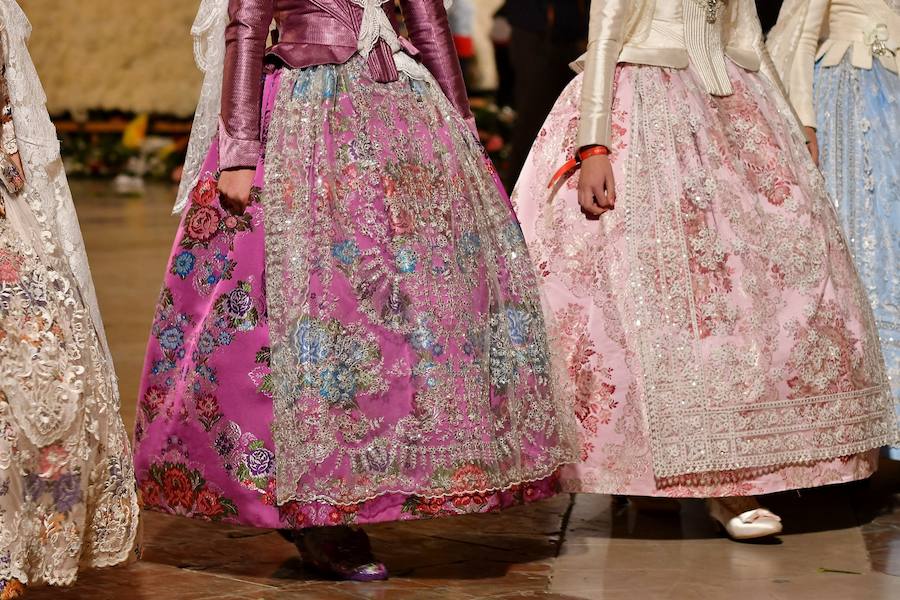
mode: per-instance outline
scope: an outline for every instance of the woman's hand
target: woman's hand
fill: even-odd
[[[582,211],[590,218],[596,218],[608,211],[614,209],[616,197],[614,176],[612,167],[608,156],[601,155],[587,157],[581,164],[578,186],[578,198]]]
[[[25,180],[25,174],[23,165],[20,153],[16,152],[16,153],[8,156],[10,160],[17,169],[23,180]]]
[[[804,126],[804,133],[807,140],[807,146],[813,161],[818,166],[819,164],[819,150],[817,140],[816,129],[808,126]]]
[[[255,174],[255,169],[249,168],[240,168],[232,170],[223,171],[220,175],[218,181],[218,191],[220,195],[220,203],[225,210],[234,215],[242,215],[249,203],[251,190]]]

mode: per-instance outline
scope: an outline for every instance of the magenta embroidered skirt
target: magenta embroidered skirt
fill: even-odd
[[[221,209],[216,192],[217,150],[212,149],[178,230],[152,328],[140,394],[136,432],[136,472],[146,508],[203,519],[277,528],[366,523],[491,511],[555,494],[558,467],[572,458],[566,415],[554,390],[550,354],[536,282],[520,228],[490,166],[435,83],[406,78],[385,85],[372,80],[358,57],[346,64],[280,71],[266,77],[264,99],[265,156],[260,158],[252,201],[244,216],[234,216]]]

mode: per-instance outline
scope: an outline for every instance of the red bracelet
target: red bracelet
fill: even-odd
[[[601,155],[608,156],[610,153],[609,149],[605,146],[601,145],[596,145],[581,149],[576,152],[576,160],[579,164],[589,157]]]
[[[547,188],[552,189],[560,179],[575,172],[585,159],[595,156],[602,155],[607,156],[611,154],[609,148],[603,145],[597,145],[577,150],[574,157],[565,163],[554,175]]]

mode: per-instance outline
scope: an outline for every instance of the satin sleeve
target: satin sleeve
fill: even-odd
[[[591,5],[588,48],[586,53],[581,102],[580,121],[577,142],[578,148],[590,145],[600,145],[609,146],[611,110],[615,69],[619,55],[624,44],[625,24],[631,0],[592,0]]]
[[[5,66],[0,66],[0,145],[2,145],[2,150],[8,155],[15,155],[18,151],[18,147],[14,123],[12,115],[12,108],[6,83]]]
[[[262,95],[262,78],[266,45],[273,18],[274,0],[229,0],[229,23],[225,31],[225,56],[223,76],[222,100],[219,130],[219,168],[256,167],[259,157],[261,141],[261,130],[260,119]]]
[[[788,86],[790,100],[802,124],[809,127],[816,127],[816,116],[813,97],[813,83],[815,63],[815,58],[821,34],[828,12],[830,0],[812,0],[806,13],[796,51],[788,75]]]
[[[778,92],[793,116],[795,122],[798,126],[803,124],[796,109],[791,101],[788,93],[775,65],[763,38],[761,33],[756,45],[760,58],[760,73],[771,82]]]
[[[474,129],[474,120],[470,106],[461,68],[443,0],[401,0],[401,6],[410,41],[419,50],[422,62],[435,78],[449,100],[469,124],[470,128]]]

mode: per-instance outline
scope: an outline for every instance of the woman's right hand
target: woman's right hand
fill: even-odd
[[[17,169],[23,180],[25,180],[25,172],[20,153],[16,152],[16,153],[9,156],[10,160]]]
[[[817,133],[816,129],[808,126],[804,126],[804,133],[807,140],[807,147],[814,163],[818,166],[819,164],[819,151],[817,139]]]
[[[218,181],[218,191],[220,195],[220,203],[225,210],[234,215],[242,215],[249,203],[251,190],[255,174],[255,169],[249,168],[239,168],[221,172]]]
[[[578,187],[578,198],[582,211],[590,218],[595,218],[614,208],[616,199],[615,184],[612,166],[607,155],[595,155],[587,158],[581,163]]]

